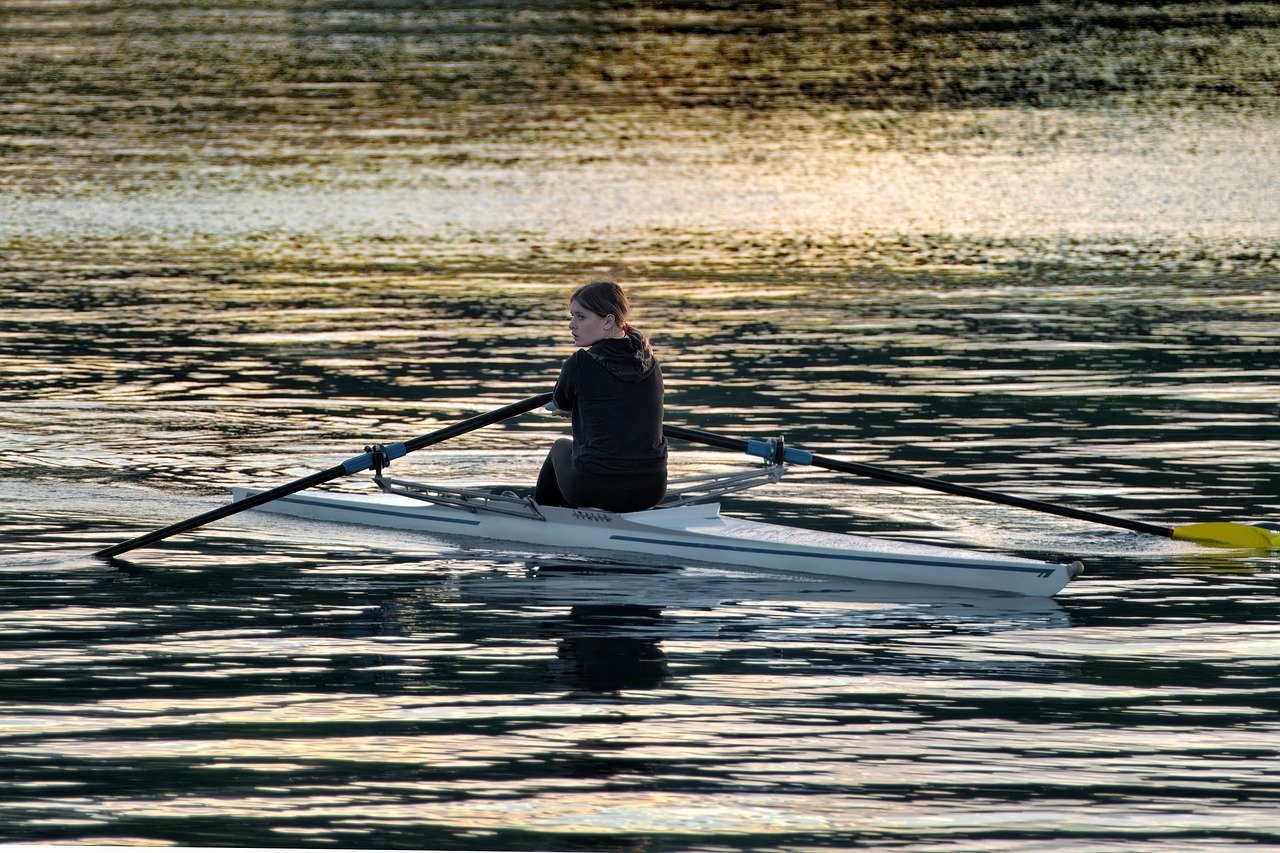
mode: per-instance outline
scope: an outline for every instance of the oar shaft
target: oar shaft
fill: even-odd
[[[1052,503],[995,492],[983,489],[920,476],[911,475],[863,464],[843,461],[815,455],[812,464],[830,470],[861,475],[890,482],[919,487],[989,502],[1027,509],[1166,537],[1172,537],[1171,528]]]
[[[174,535],[314,486],[373,467],[373,454],[367,453],[340,464],[292,482],[220,507],[149,533],[97,551],[93,555],[105,559],[152,544]],[[544,393],[468,419],[403,443],[396,456],[417,450],[518,415],[546,404],[553,396],[549,393]]]
[[[553,394],[546,392],[471,418],[403,443],[407,452],[412,452],[426,447],[519,415],[540,407],[551,401]]]
[[[209,523],[304,489],[327,482],[347,473],[342,464],[307,477],[217,508],[193,517],[95,552],[94,556],[106,559],[123,553],[150,545],[174,535]]]
[[[862,463],[851,462],[813,455],[807,463],[830,470],[858,475],[889,482],[932,490],[994,503],[1022,508],[1167,537],[1173,537],[1173,528],[1141,522],[1061,505],[994,492],[987,490],[899,472]],[[682,427],[664,426],[664,434],[669,437],[742,452],[748,452],[748,441]]]

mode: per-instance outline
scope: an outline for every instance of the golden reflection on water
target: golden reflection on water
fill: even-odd
[[[83,555],[108,539],[211,508],[233,483],[281,481],[327,467],[372,441],[402,440],[545,389],[568,351],[562,297],[581,277],[623,277],[665,363],[670,420],[744,435],[785,434],[792,444],[1052,500],[1154,519],[1275,515],[1277,275],[1276,14],[1267,4],[1079,7],[899,4],[445,6],[363,3],[0,3],[8,27],[0,68],[11,95],[0,130],[0,467],[0,660],[8,699],[0,710],[0,836],[110,843],[565,846],[820,847],[868,842],[990,846],[1199,837],[1215,843],[1275,836],[1274,555],[1220,553],[947,498],[801,472],[732,510],[771,520],[1089,561],[1089,573],[1055,602],[916,600],[907,594],[695,570],[558,578],[519,555],[245,515],[106,573]],[[397,463],[411,477],[529,483],[560,425],[534,415]],[[723,470],[742,461],[676,447],[676,470]]]

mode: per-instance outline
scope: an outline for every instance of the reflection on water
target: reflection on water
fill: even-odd
[[[637,832],[663,847],[850,843],[868,832],[886,841],[915,838],[926,821],[935,838],[959,840],[997,824],[1018,833],[1107,838],[1117,825],[1149,817],[1149,786],[1161,784],[1179,829],[1236,837],[1240,820],[1262,835],[1275,831],[1265,810],[1248,805],[1269,795],[1275,713],[1267,664],[1278,638],[1232,619],[1232,610],[1267,586],[1248,577],[1222,587],[1198,581],[1099,582],[1055,602],[981,597],[940,600],[906,590],[686,571],[654,572],[457,557],[397,561],[349,547],[322,554],[300,543],[273,543],[270,560],[241,546],[204,569],[183,554],[152,555],[148,569],[104,575],[98,566],[3,575],[6,601],[20,594],[25,609],[5,613],[6,715],[0,758],[9,770],[4,812],[13,838],[130,838],[234,844],[252,836],[374,846],[449,846],[480,835],[506,845],[622,849]],[[1169,777],[1189,773],[1207,781],[1172,784]]]
[[[661,646],[662,610],[651,606],[628,604],[617,605],[586,603],[572,606],[563,628],[548,626],[549,630],[562,635],[557,651],[566,684],[571,688],[596,693],[613,693],[626,690],[652,690],[661,686],[670,672]]]
[[[657,265],[686,272],[764,265],[787,274],[817,269],[828,275],[870,265],[929,267],[1077,264],[1121,270],[1137,267],[1213,272],[1276,272],[1277,165],[1275,100],[1277,12],[1265,4],[1191,3],[1152,8],[1007,4],[773,3],[738,10],[720,3],[429,5],[360,2],[150,3],[108,10],[96,3],[35,4],[6,0],[9,36],[0,69],[16,92],[0,130],[13,214],[0,229],[21,256],[42,256],[73,239],[82,253],[121,257],[156,239],[171,264],[178,241],[191,262],[226,274],[228,256],[365,264],[418,270],[444,265]]]
[[[1133,850],[1277,840],[1276,556],[1226,552],[800,469],[727,510],[786,523],[1086,562],[1089,572],[1053,602],[699,569],[599,565],[255,514],[238,516],[105,568],[90,550],[213,507],[234,484],[286,481],[347,458],[369,441],[403,440],[547,388],[567,351],[562,297],[581,277],[615,273],[631,287],[667,373],[669,420],[740,435],[773,435],[838,456],[1154,521],[1280,519],[1277,263],[1276,10],[1267,4],[661,3],[420,4],[355,0],[0,4],[0,634],[0,841],[494,849],[1029,848],[1123,844]],[[396,462],[402,476],[528,483],[561,425],[535,413]],[[742,464],[726,455],[677,446],[672,465],[680,475]]]

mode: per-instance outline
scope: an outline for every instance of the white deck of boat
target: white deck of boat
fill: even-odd
[[[790,546],[800,549],[828,549],[846,552],[941,558],[950,560],[979,561],[988,560],[1042,567],[1042,562],[1003,554],[992,554],[884,538],[867,537],[779,525],[722,515],[719,504],[703,504],[622,514],[627,521],[658,529],[724,538],[740,542],[758,542]],[[465,511],[438,507],[413,498],[385,493],[353,493],[322,491],[306,491],[291,500],[317,500],[332,506],[373,506],[398,510],[408,510],[449,515],[460,513],[462,517],[474,517]]]
[[[309,518],[460,535],[560,549],[649,555],[662,554],[693,561],[834,576],[864,580],[924,584],[954,588],[990,590],[1037,596],[1055,595],[1069,579],[1070,568],[1021,557],[889,539],[812,530],[721,515],[714,503],[622,514],[605,513],[598,510],[543,507],[546,522],[529,515],[500,514],[480,507],[456,508],[385,493],[350,493],[308,490],[265,505],[263,509]],[[236,488],[237,500],[256,490]]]

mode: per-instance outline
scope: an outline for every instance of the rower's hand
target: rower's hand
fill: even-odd
[[[554,402],[550,402],[543,408],[554,416],[565,418],[572,418],[572,410],[563,410],[557,407]]]

